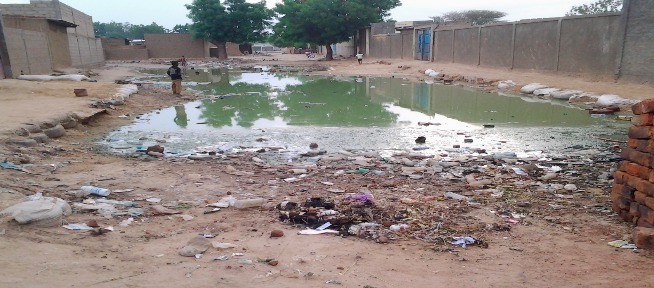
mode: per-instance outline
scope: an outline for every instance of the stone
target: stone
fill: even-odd
[[[155,145],[147,148],[146,152],[153,152],[162,153],[163,155],[165,148],[159,145]]]
[[[386,237],[382,235],[378,237],[377,242],[381,244],[385,244],[389,242],[389,239]]]
[[[65,129],[62,125],[58,124],[52,128],[46,129],[42,132],[50,138],[59,138],[65,135],[66,133]]]
[[[576,185],[574,184],[566,184],[564,187],[565,190],[573,192],[577,190],[578,190]]]
[[[62,121],[60,124],[66,129],[71,129],[77,127],[79,123],[76,119],[72,118],[68,118],[66,121]]]
[[[634,229],[633,236],[634,242],[638,248],[643,249],[654,249],[654,229],[650,228],[642,227],[637,227]]]
[[[37,125],[27,124],[21,127],[31,133],[41,133],[42,131],[42,129]]]
[[[38,134],[33,134],[29,136],[29,138],[34,140],[38,143],[46,143],[50,141],[50,137],[43,133],[36,133]]]
[[[33,147],[38,145],[38,143],[36,140],[32,139],[20,139],[22,140],[17,140],[13,141],[13,143],[19,146],[26,147]]]
[[[185,246],[179,250],[179,255],[186,257],[195,257],[195,255],[203,253],[209,249],[212,245],[210,241],[203,237],[195,237],[189,241],[186,246]]]
[[[282,237],[284,236],[284,232],[280,230],[273,230],[272,232],[271,230],[270,238],[277,238]]]

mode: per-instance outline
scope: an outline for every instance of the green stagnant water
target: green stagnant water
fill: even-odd
[[[191,88],[202,92],[208,98],[144,115],[133,123],[109,134],[105,143],[117,152],[131,151],[138,146],[144,147],[165,141],[167,151],[182,155],[199,151],[211,151],[221,146],[249,148],[283,147],[282,152],[292,156],[307,150],[310,143],[317,142],[322,150],[333,151],[342,149],[359,150],[404,150],[416,147],[415,138],[424,135],[427,139],[425,154],[450,151],[455,144],[464,148],[483,148],[490,152],[501,151],[544,151],[550,153],[559,152],[572,147],[605,148],[608,144],[595,136],[610,137],[623,134],[628,124],[613,117],[601,118],[591,117],[587,111],[563,102],[488,93],[475,89],[457,86],[418,82],[397,78],[347,77],[319,77],[261,72],[239,72],[215,69],[215,70],[185,70],[185,82],[198,82]],[[155,86],[168,87],[165,75],[153,75],[140,80],[153,82]],[[473,143],[464,143],[466,137],[473,139]],[[164,71],[148,71],[153,74],[160,74]],[[418,123],[433,123],[427,127]],[[495,128],[483,128],[491,124]]]

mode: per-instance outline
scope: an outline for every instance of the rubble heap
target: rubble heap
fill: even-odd
[[[614,175],[614,182],[611,193],[612,207],[615,212],[619,214],[622,219],[636,224],[633,237],[636,244],[639,248],[654,248],[654,117],[654,99],[648,99],[632,106],[632,110],[635,115],[632,119],[633,126],[628,129],[628,146],[623,149],[621,155],[624,161],[620,163],[618,171]]]

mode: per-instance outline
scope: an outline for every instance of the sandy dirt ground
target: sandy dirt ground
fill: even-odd
[[[83,200],[76,193],[81,186],[90,184],[115,189],[135,189],[131,192],[111,193],[110,199],[134,201],[149,212],[127,227],[118,226],[125,216],[107,218],[77,210],[64,220],[68,223],[83,223],[94,219],[101,227],[113,226],[115,230],[98,236],[56,227],[22,226],[4,217],[0,223],[0,287],[379,287],[611,287],[650,286],[654,281],[650,268],[654,263],[654,258],[650,251],[612,248],[606,242],[622,239],[630,240],[632,226],[611,213],[594,213],[589,207],[610,208],[609,190],[587,186],[583,196],[561,202],[522,185],[517,194],[470,208],[455,200],[442,199],[443,193],[452,185],[449,181],[432,177],[421,181],[411,181],[399,176],[378,181],[360,173],[331,178],[333,170],[354,168],[353,164],[338,163],[318,169],[304,182],[287,183],[279,180],[289,176],[284,167],[263,167],[252,161],[252,155],[201,161],[168,157],[147,159],[116,156],[99,151],[94,143],[112,129],[129,123],[139,114],[195,99],[189,91],[180,99],[165,90],[144,90],[131,96],[124,106],[117,106],[87,123],[68,130],[65,136],[34,147],[23,147],[12,143],[18,136],[11,132],[25,123],[39,124],[68,112],[85,110],[93,99],[110,97],[119,86],[112,81],[138,74],[132,70],[139,67],[164,68],[163,64],[149,63],[110,63],[103,69],[96,69],[98,82],[32,82],[13,80],[0,80],[0,159],[29,165],[30,173],[6,169],[0,170],[0,210],[5,208],[36,192],[77,203]],[[326,235],[296,235],[301,228],[282,223],[272,206],[284,200],[302,201],[310,196],[322,196],[331,194],[320,184],[325,178],[349,192],[365,188],[375,190],[375,199],[386,205],[400,205],[400,199],[406,196],[418,199],[437,198],[440,207],[463,207],[454,218],[453,230],[473,232],[488,243],[487,248],[474,245],[463,248],[424,242],[401,232],[393,233],[390,241],[385,241]],[[317,74],[394,76],[423,79],[422,69],[431,68],[452,75],[498,80],[512,80],[521,84],[537,82],[557,87],[616,94],[634,99],[648,98],[654,91],[652,86],[600,81],[566,76],[384,59],[389,65],[367,58],[361,66],[353,59],[318,63],[334,68]],[[234,243],[236,248],[225,250],[210,248],[199,259],[179,256],[178,251],[199,233],[216,235],[210,241]],[[225,209],[205,215],[205,204],[215,202],[229,194],[239,198],[264,197],[268,202],[263,209]],[[508,229],[474,228],[490,224],[505,224],[505,220],[493,212],[527,200],[531,203],[525,210],[527,217]],[[315,65],[300,55],[276,55],[263,57],[246,57],[248,62],[263,64]],[[183,212],[175,215],[153,215],[145,198],[161,197],[161,205]],[[253,174],[239,176],[224,172],[229,165]],[[90,97],[73,97],[74,88],[88,88]],[[276,267],[257,262],[257,258],[274,258],[280,262]],[[274,228],[285,232],[282,238],[268,237]],[[553,200],[564,205],[565,209],[548,209]],[[239,259],[254,260],[254,265],[242,264]],[[224,255],[231,259],[225,261],[213,260]],[[184,220],[181,214],[194,216],[189,220]]]

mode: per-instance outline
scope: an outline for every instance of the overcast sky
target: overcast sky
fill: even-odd
[[[395,21],[429,20],[428,16],[438,16],[445,12],[476,9],[498,10],[509,14],[503,20],[514,21],[525,19],[556,17],[564,16],[573,5],[592,3],[597,0],[457,0],[453,1],[427,0],[401,0],[402,6],[391,10],[391,16]],[[184,24],[189,22],[184,4],[189,4],[193,0],[60,0],[60,1],[93,17],[93,21],[108,22],[112,21],[119,22],[128,22],[134,24],[149,24],[153,22],[170,29],[177,24]],[[1,4],[18,3],[29,3],[29,0],[0,0]],[[267,0],[268,6],[272,7],[282,0]],[[248,2],[259,2],[255,0],[248,0]]]

